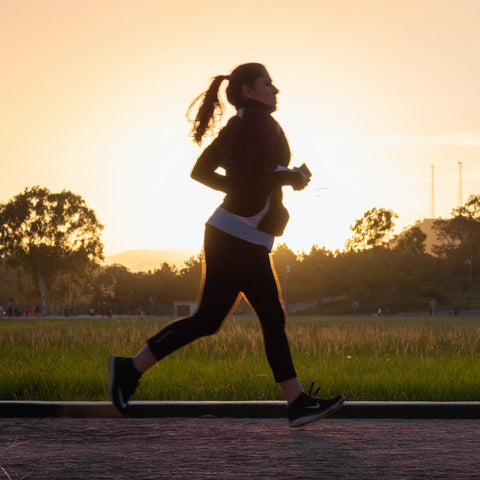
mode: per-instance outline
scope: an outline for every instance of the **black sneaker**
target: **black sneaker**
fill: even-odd
[[[109,391],[112,403],[115,407],[122,415],[126,415],[128,411],[128,401],[138,385],[141,374],[135,369],[131,358],[116,356],[112,356],[108,362],[109,378]]]
[[[292,403],[288,407],[288,417],[290,427],[298,427],[328,416],[340,409],[345,400],[344,395],[339,395],[331,399],[319,399],[303,393]]]

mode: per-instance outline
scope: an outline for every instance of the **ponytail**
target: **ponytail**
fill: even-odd
[[[228,80],[228,85],[225,92],[228,102],[236,108],[241,108],[244,104],[245,100],[242,93],[242,86],[245,84],[253,86],[256,79],[267,73],[265,66],[259,63],[248,63],[237,66],[229,76],[221,75],[214,77],[207,91],[198,96],[190,105],[187,111],[187,119],[193,124],[191,132],[191,135],[195,143],[201,144],[203,137],[208,133],[212,133],[220,122],[223,112],[223,107],[218,95],[221,83],[225,80]],[[199,106],[194,120],[189,116]]]
[[[224,75],[219,75],[214,78],[207,91],[196,97],[189,107],[187,113],[187,119],[192,122],[193,126],[192,125],[191,135],[195,143],[201,144],[203,137],[214,130],[216,125],[220,122],[223,112],[222,104],[218,96],[220,86],[223,81],[230,78]],[[193,120],[190,118],[190,114],[200,102],[196,116]]]

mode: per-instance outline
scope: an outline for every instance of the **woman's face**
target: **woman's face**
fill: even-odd
[[[274,86],[270,77],[266,71],[263,75],[255,80],[253,87],[248,85],[244,85],[243,93],[245,98],[253,99],[269,106],[276,107],[276,96],[280,91]]]

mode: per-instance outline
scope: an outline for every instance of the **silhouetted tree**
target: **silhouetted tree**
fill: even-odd
[[[461,215],[466,217],[475,219],[480,220],[480,195],[470,195],[465,204],[462,206],[455,208],[452,212],[453,216],[457,216]]]
[[[440,219],[434,222],[434,226],[439,244],[433,246],[433,252],[439,258],[444,270],[444,281],[445,287],[454,280],[470,292],[472,285],[472,280],[479,275],[480,255],[480,195],[471,195],[465,204],[452,210],[453,217],[449,219]]]
[[[179,295],[183,295],[183,297],[177,297],[177,300],[184,300],[197,299],[199,294],[199,288],[202,277],[202,256],[200,255],[190,257],[186,262],[185,260],[184,265],[180,270],[180,276],[181,288],[179,291]]]
[[[420,293],[426,284],[432,283],[435,262],[433,257],[425,252],[426,248],[425,241],[427,237],[425,233],[417,226],[413,226],[399,235],[394,239],[392,252],[393,278],[395,287],[398,293],[409,295]]]
[[[428,236],[417,226],[413,226],[406,231],[396,237],[394,244],[394,250],[398,253],[403,255],[414,256],[419,256],[424,254],[426,249],[425,241]]]
[[[102,268],[100,273],[98,274],[93,283],[94,287],[93,291],[92,302],[97,308],[113,308],[117,313],[132,312],[138,303],[138,299],[134,295],[138,294],[135,288],[134,275],[125,266],[118,264],[114,264]]]
[[[187,297],[179,293],[179,274],[177,268],[165,262],[161,266],[161,268],[155,270],[152,276],[155,292],[154,298],[158,304],[173,303],[174,300]]]
[[[449,219],[440,219],[434,222],[434,228],[437,234],[437,238],[441,243],[433,247],[434,253],[440,257],[451,257],[458,256],[466,258],[472,255],[478,255],[480,251],[480,221],[474,218],[459,215]]]
[[[20,266],[32,274],[32,278],[37,280],[42,300],[42,310],[46,311],[48,297],[55,288],[56,283],[64,274],[83,271],[103,258],[103,245],[99,237],[103,228],[97,219],[94,211],[88,207],[82,197],[64,189],[61,193],[52,193],[47,189],[36,186],[26,190],[5,204],[0,205],[0,246],[3,250],[8,265]]]
[[[346,290],[345,276],[342,271],[338,257],[331,251],[324,247],[320,248],[316,245],[313,245],[309,253],[301,255],[301,261],[299,268],[298,282],[299,286],[305,293],[303,300],[318,299],[322,299],[328,297],[333,297],[344,294]]]
[[[0,305],[6,308],[8,303],[8,299],[13,297],[14,298],[19,295],[19,291],[18,272],[11,268],[7,268],[3,261],[0,264],[0,283],[1,287],[0,292]]]
[[[446,272],[445,279],[450,281],[456,277],[464,288],[470,290],[473,278],[478,276],[478,265],[480,265],[480,221],[474,218],[459,215],[449,219],[441,219],[434,222],[434,228],[441,243],[433,247],[434,252],[445,265]]]
[[[285,280],[291,273],[297,262],[297,255],[284,243],[280,243],[274,250],[272,254],[275,270],[279,280],[282,284]]]
[[[361,219],[357,219],[354,225],[349,228],[353,231],[353,237],[346,242],[346,249],[355,251],[367,249],[385,244],[390,238],[393,230],[395,226],[394,219],[399,217],[396,213],[391,210],[387,210],[383,208],[378,209],[375,207],[365,213]]]

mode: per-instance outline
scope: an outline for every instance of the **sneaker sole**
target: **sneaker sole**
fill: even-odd
[[[332,405],[326,410],[325,410],[320,413],[309,416],[304,416],[289,422],[289,427],[299,427],[316,421],[330,416],[339,410],[342,406],[346,399],[345,396],[342,395],[340,399],[336,403]]]
[[[127,414],[127,407],[123,408],[120,403],[115,401],[115,397],[113,388],[114,386],[114,379],[116,372],[116,363],[117,359],[122,358],[118,356],[112,356],[109,360],[108,364],[109,378],[109,393],[112,404],[119,413],[124,416]]]

